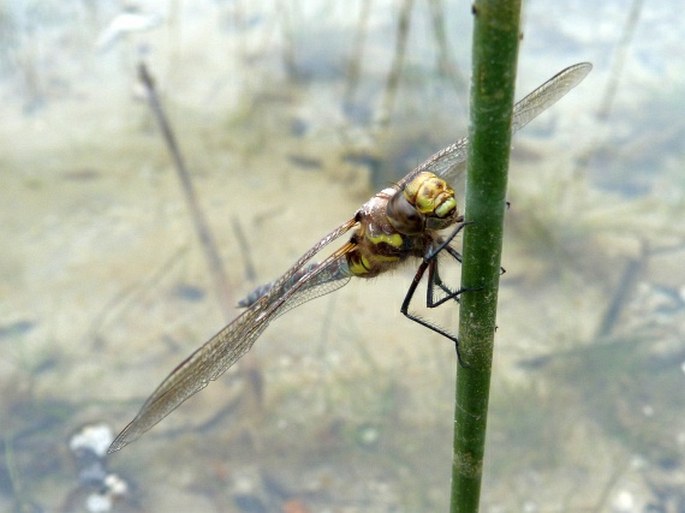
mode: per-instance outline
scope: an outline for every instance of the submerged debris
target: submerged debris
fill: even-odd
[[[119,475],[108,471],[106,458],[107,450],[114,437],[111,427],[103,422],[84,426],[70,437],[68,441],[69,448],[75,460],[78,476],[78,491],[86,494],[83,505],[86,511],[93,513],[110,512],[117,501],[128,497],[130,489],[128,482]]]

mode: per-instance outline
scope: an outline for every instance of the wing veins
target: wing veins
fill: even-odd
[[[253,343],[273,319],[278,316],[279,310],[297,298],[298,291],[348,250],[351,243],[346,244],[304,275],[292,285],[289,280],[310,260],[326,246],[350,230],[356,223],[355,219],[350,219],[324,237],[308,251],[275,282],[273,287],[263,296],[190,355],[167,376],[143,405],[136,416],[121,432],[108,449],[109,453],[116,452],[145,433],[188,399],[206,387],[210,382],[218,378],[252,347]]]
[[[512,120],[512,133],[518,131],[564,96],[582,81],[592,69],[592,64],[584,62],[569,66],[545,82],[527,95],[514,105]],[[436,152],[420,164],[400,181],[400,186],[409,181],[420,172],[429,171],[444,178],[453,185],[455,180],[465,171],[469,144],[469,137],[463,137],[450,145]]]

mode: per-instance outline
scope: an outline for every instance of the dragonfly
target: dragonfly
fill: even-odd
[[[244,311],[178,365],[162,382],[142,406],[135,418],[121,431],[107,451],[113,453],[139,438],[183,403],[222,375],[246,353],[273,320],[300,304],[338,289],[348,283],[352,277],[373,278],[413,258],[421,260],[401,307],[402,313],[411,319],[453,340],[458,350],[457,338],[409,311],[409,303],[424,273],[428,270],[428,306],[434,306],[460,294],[443,284],[438,272],[436,255],[444,250],[458,261],[461,255],[448,244],[466,224],[459,212],[452,185],[463,177],[467,162],[468,138],[464,137],[432,155],[392,186],[381,190],[359,208],[353,216],[322,238],[308,250],[277,280],[259,288],[243,301]],[[578,63],[563,70],[530,93],[513,107],[512,133],[522,128],[581,82],[592,69],[591,63]],[[319,262],[313,261],[323,249],[350,232],[351,236],[341,246]],[[432,300],[432,290],[435,285],[447,293],[437,301]],[[451,231],[447,238],[439,235],[449,227]]]

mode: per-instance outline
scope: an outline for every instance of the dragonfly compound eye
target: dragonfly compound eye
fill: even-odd
[[[386,215],[393,228],[400,233],[407,235],[412,235],[420,233],[425,229],[425,217],[418,212],[416,208],[407,198],[402,192],[398,192],[389,200],[386,209]]]
[[[442,219],[451,217],[456,210],[457,205],[454,195],[454,191],[444,180],[429,172],[422,172],[405,187],[404,194],[411,203],[415,205],[416,210],[421,214],[428,217],[436,217]]]

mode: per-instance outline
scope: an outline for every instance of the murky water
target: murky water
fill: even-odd
[[[182,2],[146,2],[135,18],[125,18],[115,3],[5,2],[1,7],[2,152],[0,291],[0,511],[446,511],[449,496],[454,358],[453,346],[406,320],[398,311],[413,269],[371,281],[355,280],[342,290],[296,309],[274,323],[242,362],[133,445],[107,459],[77,448],[85,425],[105,425],[85,431],[93,436],[121,429],[169,371],[238,312],[232,305],[258,284],[278,276],[322,235],[350,217],[364,199],[466,131],[470,6],[463,2],[415,4],[409,13],[405,54],[398,54],[400,2],[332,2]],[[493,392],[483,504],[488,511],[516,510],[679,511],[683,510],[685,274],[682,99],[685,88],[681,48],[685,17],[664,0],[630,8],[623,2],[527,4],[519,72],[518,98],[567,65],[587,59],[596,66],[586,81],[517,137],[512,165]],[[143,58],[153,75],[191,173],[197,200],[213,236],[228,284],[226,296],[218,292],[171,161],[136,78],[136,65]],[[456,310],[445,308],[430,314],[443,325],[456,325]]]

